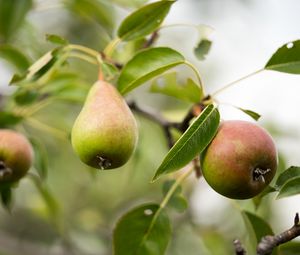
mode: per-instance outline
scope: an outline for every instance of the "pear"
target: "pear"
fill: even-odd
[[[75,152],[84,163],[92,167],[100,169],[110,169],[117,168],[123,165],[127,162],[134,151],[136,146],[138,134],[138,128],[134,116],[123,98],[114,86],[107,82],[99,80],[91,87],[83,107],[76,120],[73,126],[71,135],[72,145]]]
[[[31,166],[33,161],[33,150],[31,145],[25,136],[15,131],[10,130],[6,129],[1,129],[0,132],[0,184],[7,183],[13,183],[19,180],[27,173]]]

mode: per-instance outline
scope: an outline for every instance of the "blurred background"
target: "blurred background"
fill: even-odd
[[[46,154],[48,174],[45,183],[38,184],[31,178],[22,179],[14,193],[14,203],[11,215],[0,207],[0,255],[54,254],[108,255],[112,253],[112,231],[117,220],[122,214],[135,205],[150,201],[161,202],[161,181],[149,184],[154,172],[168,150],[167,143],[161,128],[156,124],[137,115],[140,132],[138,147],[131,161],[119,170],[101,172],[88,168],[74,155],[69,140],[69,134],[73,123],[80,110],[86,93],[97,77],[97,68],[83,61],[71,60],[64,70],[71,78],[63,81],[75,87],[70,101],[59,98],[34,113],[32,117],[16,126],[18,130],[38,141]],[[226,84],[263,68],[273,53],[284,44],[300,38],[300,2],[296,0],[277,1],[241,0],[177,0],[163,24],[179,24],[163,29],[156,44],[171,47],[179,51],[199,69],[207,92],[212,93]],[[57,34],[68,39],[71,43],[83,45],[101,51],[114,36],[118,25],[129,12],[149,1],[143,0],[13,0],[0,0],[0,45],[10,45],[20,50],[32,63],[55,46],[45,40],[45,34]],[[259,123],[272,133],[280,154],[280,171],[291,165],[300,165],[300,117],[299,112],[300,76],[269,71],[265,71],[240,82],[217,96],[220,105],[221,117],[225,119],[243,119],[252,121],[249,117],[230,105],[252,110],[262,115]],[[241,209],[255,210],[252,201],[237,202],[222,197],[209,188],[203,179],[198,180],[192,176],[183,187],[190,206],[183,214],[170,211],[173,227],[173,235],[166,254],[206,255],[233,254],[232,240],[239,238],[247,245],[247,231],[240,213]],[[300,211],[299,196],[277,200],[271,194],[264,199],[257,212],[271,224],[276,234],[292,226],[294,214]],[[137,103],[161,112],[170,119],[181,120],[191,105],[166,96],[149,93],[149,86],[145,85],[128,96]],[[193,28],[182,24],[204,24],[211,27],[212,48],[204,61],[197,60],[192,52],[199,38],[199,33]],[[0,79],[1,107],[7,102],[15,90],[14,86],[8,86],[11,77],[18,70],[6,60],[0,58]],[[189,70],[182,69],[183,76]],[[58,86],[57,80],[52,83]]]

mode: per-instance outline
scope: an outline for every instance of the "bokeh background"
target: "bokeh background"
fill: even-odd
[[[160,127],[148,120],[136,115],[140,131],[138,148],[130,162],[118,170],[101,172],[88,168],[80,162],[73,152],[69,140],[69,134],[73,123],[81,107],[81,102],[73,103],[57,100],[35,113],[30,120],[24,122],[16,129],[38,139],[45,147],[45,151],[48,156],[48,175],[45,184],[38,188],[30,178],[23,179],[14,193],[14,206],[11,214],[0,207],[0,255],[31,254],[55,254],[108,255],[112,253],[112,231],[117,219],[130,208],[143,202],[162,201],[161,183],[149,184],[157,167],[168,150],[166,140]],[[300,38],[300,2],[296,0],[277,1],[267,0],[178,0],[173,6],[164,24],[178,24],[162,30],[157,44],[171,47],[181,52],[199,68],[207,92],[211,93],[232,81],[236,80],[264,67],[271,55],[283,44]],[[12,44],[34,61],[54,46],[45,40],[45,34],[58,34],[73,42],[101,51],[115,34],[117,26],[128,13],[148,1],[142,0],[91,0],[99,8],[85,9],[84,4],[91,1],[61,0],[15,1],[17,8],[13,11],[0,14],[1,44]],[[222,119],[243,119],[251,121],[250,117],[233,108],[230,104],[255,111],[263,115],[258,122],[272,132],[280,153],[280,170],[292,165],[300,165],[300,117],[299,113],[300,76],[268,71],[264,71],[241,82],[218,95]],[[192,176],[183,187],[189,203],[188,211],[181,214],[170,211],[173,225],[173,237],[168,249],[168,254],[204,255],[233,254],[232,240],[239,238],[247,245],[247,231],[240,213],[241,209],[255,210],[251,201],[233,201],[222,197],[209,188],[203,179],[198,180]],[[300,196],[277,200],[271,195],[264,199],[258,213],[271,224],[276,233],[292,226],[294,214],[300,210]],[[163,114],[170,119],[181,119],[189,108],[189,105],[168,97],[149,93],[149,86],[145,85],[128,96],[138,103]],[[88,63],[70,59],[69,71],[77,75],[76,83],[83,87],[81,98],[98,76],[96,68]],[[200,34],[193,28],[179,24],[205,24],[211,27],[210,39],[213,43],[209,53],[204,61],[197,60],[192,53]],[[4,104],[15,88],[7,85],[16,69],[0,57],[0,90]],[[29,9],[24,18],[9,23],[7,17],[16,17],[25,7]],[[0,10],[6,4],[8,0],[0,0]],[[182,76],[189,75],[188,70],[181,69]]]

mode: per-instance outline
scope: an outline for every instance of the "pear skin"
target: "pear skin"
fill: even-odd
[[[89,166],[100,169],[110,169],[117,168],[123,165],[127,162],[134,151],[136,146],[138,134],[138,128],[134,116],[123,98],[114,86],[104,81],[98,80],[91,88],[89,92],[84,105],[73,126],[71,137],[73,149],[82,161]]]
[[[0,132],[0,183],[12,183],[17,181],[23,177],[27,173],[31,166],[33,162],[33,150],[31,145],[25,136],[17,132],[10,130],[6,129],[2,129]]]

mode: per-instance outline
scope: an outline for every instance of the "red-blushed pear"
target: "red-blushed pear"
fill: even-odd
[[[205,151],[201,155],[201,164],[203,176],[209,185],[217,192],[224,196],[235,199],[246,199],[251,198],[257,195],[270,183],[274,176],[277,168],[277,152],[276,147],[272,138],[266,130],[256,124],[246,121],[233,120],[222,122],[216,135]]]
[[[7,183],[12,183],[16,182],[22,178],[26,174],[30,168],[33,162],[33,150],[31,145],[25,136],[15,131],[10,130],[6,129],[1,129],[0,132],[0,184]]]
[[[99,80],[91,87],[84,105],[73,126],[71,137],[73,149],[82,161],[86,164],[92,167],[102,169],[107,169],[118,168],[126,163],[135,149],[138,135],[138,128],[134,116],[123,98],[114,86],[107,82]]]

